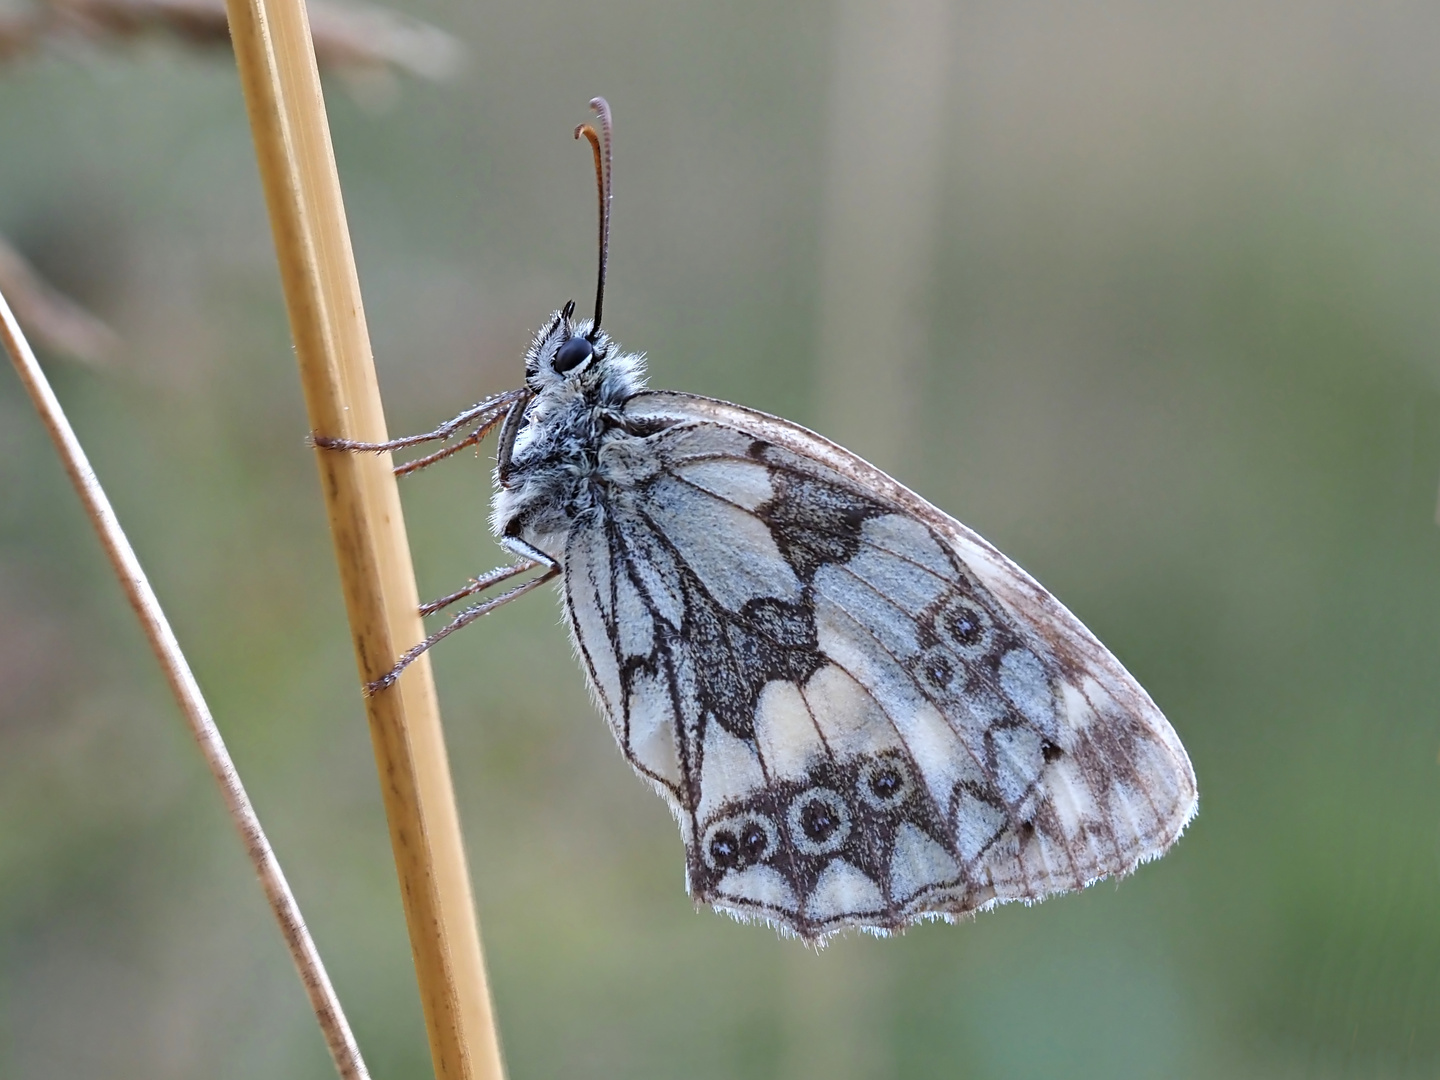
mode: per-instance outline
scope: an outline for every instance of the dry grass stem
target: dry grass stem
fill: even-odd
[[[47,45],[78,41],[96,44],[113,44],[147,36],[166,35],[198,47],[229,49],[230,37],[224,0],[45,0],[20,11],[0,13],[0,61],[27,54]],[[354,3],[319,3],[311,6],[315,52],[321,67],[353,76],[395,70],[436,81],[453,76],[463,64],[466,51],[456,38],[438,28],[390,9]]]
[[[257,153],[312,431],[328,436],[365,442],[385,442],[384,419],[307,15],[301,0],[227,0],[231,32]],[[503,1074],[443,735],[428,661],[423,657],[389,690],[365,699],[435,1069],[443,1080],[496,1080]],[[317,449],[316,453],[362,684],[385,675],[401,652],[425,635],[390,455],[347,454]]]
[[[433,26],[390,9],[356,3],[322,3],[310,5],[314,46],[321,69],[334,71],[363,103],[383,104],[395,97],[395,71],[434,80],[450,78],[462,68],[467,51],[455,37]],[[46,46],[82,42],[94,45],[116,44],[143,37],[165,36],[201,49],[230,49],[231,40],[224,0],[42,0],[22,9],[0,11],[0,63],[26,56]],[[119,338],[105,322],[50,285],[4,237],[0,235],[0,286],[22,323],[42,348],[96,365],[112,358],[119,349]]]
[[[51,437],[116,574],[169,683],[184,716],[219,787],[233,822],[239,831],[299,974],[340,1075],[347,1080],[368,1080],[368,1074],[340,1004],[284,874],[264,832],[187,661],[149,583],[84,452],[2,293],[0,293],[0,337],[22,382]]]

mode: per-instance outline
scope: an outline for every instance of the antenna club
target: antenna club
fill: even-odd
[[[599,207],[599,244],[596,299],[592,328],[588,336],[593,343],[600,330],[608,257],[610,204],[613,196],[611,183],[612,157],[611,147],[612,119],[608,104],[603,97],[595,97],[590,102],[590,107],[595,112],[600,124],[599,132],[590,124],[577,125],[573,135],[577,140],[583,135],[591,144],[595,167]]]

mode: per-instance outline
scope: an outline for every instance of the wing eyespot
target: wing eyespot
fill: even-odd
[[[813,788],[799,794],[791,803],[787,815],[790,838],[796,849],[807,855],[818,856],[833,854],[841,848],[851,832],[852,817],[843,797],[836,791],[826,788]]]
[[[894,810],[906,802],[914,791],[914,783],[909,769],[899,754],[891,753],[878,756],[865,762],[858,771],[857,788],[862,800],[873,809],[884,811]]]
[[[994,623],[988,612],[973,600],[953,594],[936,612],[932,620],[932,627],[941,642],[963,659],[974,660],[984,656],[990,649],[994,639]]]
[[[711,870],[722,873],[732,870],[739,870],[765,861],[774,854],[778,847],[778,834],[773,823],[759,815],[747,814],[720,819],[712,823],[706,830],[701,849],[705,861]]]
[[[743,826],[739,836],[739,841],[742,855],[747,861],[752,863],[761,861],[770,851],[772,847],[769,830],[756,821],[751,820]]]
[[[950,692],[956,680],[956,669],[942,649],[932,649],[919,657],[914,665],[916,672],[929,688],[941,693]]]
[[[729,829],[720,829],[711,834],[706,851],[710,862],[718,869],[729,869],[738,867],[742,858],[740,843],[738,837]]]

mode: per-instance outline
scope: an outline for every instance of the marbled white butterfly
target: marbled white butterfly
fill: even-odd
[[[537,333],[525,357],[525,387],[487,399],[432,432],[377,445],[316,437],[317,444],[349,451],[384,451],[466,436],[397,470],[402,475],[447,456],[500,428],[492,527],[518,560],[421,609],[425,615],[535,569],[538,576],[468,609],[404,656],[370,691],[388,688],[410,661],[447,634],[558,575],[572,635],[595,698],[629,762],[669,803],[685,839],[688,889],[696,901],[815,940],[852,926],[883,933],[929,917],[950,919],[1010,900],[1031,902],[1131,870],[1166,851],[1196,812],[1196,777],[1176,733],[1128,671],[1053,596],[978,535],[847,450],[785,420],[714,399],[644,389],[643,362],[601,331],[610,205],[610,114],[599,98],[591,102],[601,125],[576,128],[592,144],[600,198],[600,257],[594,320],[577,320],[569,302]]]

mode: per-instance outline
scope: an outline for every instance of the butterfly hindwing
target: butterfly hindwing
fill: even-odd
[[[605,511],[574,523],[565,554],[567,611],[594,690],[626,755],[672,804],[686,841],[688,884],[696,899],[815,938],[849,925],[891,930],[928,915],[954,916],[1006,899],[1035,900],[1131,869],[1168,848],[1194,812],[1195,784],[1188,760],[1168,723],[1126,671],[1052,596],[975,534],[851,454],[794,424],[724,403],[680,394],[641,393],[625,406],[634,426],[660,430],[607,443],[598,456]]]

